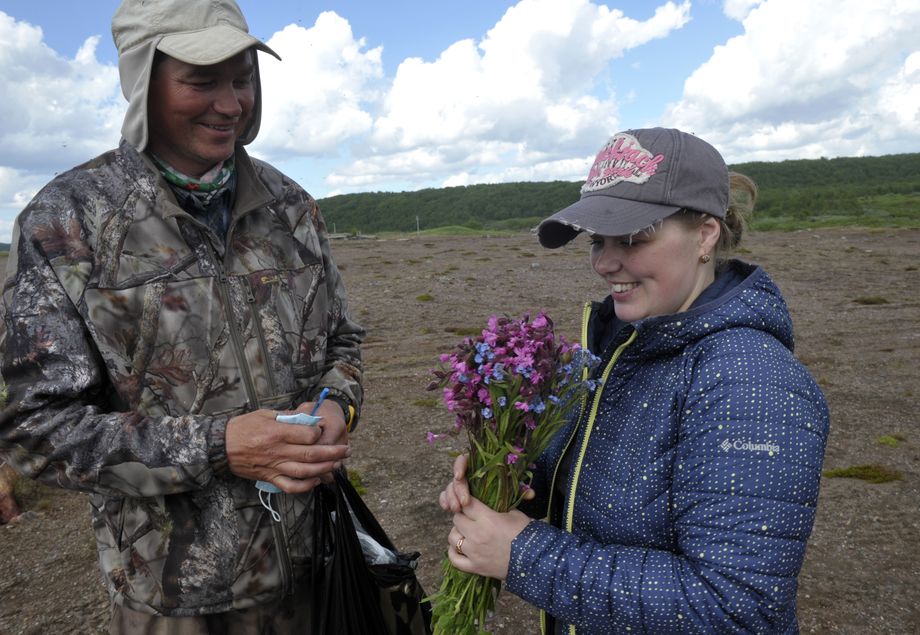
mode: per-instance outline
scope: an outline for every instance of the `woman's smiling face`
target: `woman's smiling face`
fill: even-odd
[[[711,254],[719,233],[719,223],[715,218],[708,216],[697,227],[671,217],[653,228],[631,236],[604,236],[597,234],[591,235],[591,262],[594,269],[607,284],[614,303],[617,317],[626,322],[633,322],[648,317],[677,313],[687,310],[693,302],[714,279],[714,262],[702,263],[701,256]]]

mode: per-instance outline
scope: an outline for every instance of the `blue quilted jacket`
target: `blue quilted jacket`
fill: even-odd
[[[528,509],[532,516],[546,516],[550,522],[532,522],[513,542],[507,589],[544,611],[543,628],[548,633],[796,633],[796,581],[814,519],[829,418],[824,396],[806,369],[794,358],[791,320],[779,289],[761,269],[735,261],[729,264],[736,282],[716,298],[680,314],[652,317],[625,326],[601,354],[603,383],[579,414],[557,437],[538,463],[534,484],[539,496]],[[586,307],[582,342],[594,341],[587,325],[596,323],[597,304]]]

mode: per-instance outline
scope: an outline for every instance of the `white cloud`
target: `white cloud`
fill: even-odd
[[[878,104],[879,111],[892,128],[901,129],[920,130],[920,50],[916,50],[907,57],[902,67],[893,77],[889,78],[881,88]]]
[[[117,70],[114,66],[100,63],[95,54],[99,36],[88,37],[73,59],[62,57],[44,43],[41,29],[0,12],[0,83],[4,88],[4,97],[0,102],[0,145],[4,150],[1,164],[23,170],[62,169],[83,161],[117,144],[125,106],[120,90]]]
[[[536,181],[578,181],[584,179],[594,159],[593,155],[577,159],[567,159],[540,161],[525,165],[515,165],[499,171],[474,174],[463,172],[452,175],[442,182],[441,187],[446,187],[484,183],[502,183]]]
[[[385,99],[381,115],[375,120],[371,143],[376,158],[360,160],[347,169],[328,176],[327,183],[334,187],[396,175],[418,179],[422,165],[428,178],[441,173],[448,182],[467,178],[479,181],[532,171],[529,161],[562,159],[595,147],[618,123],[617,98],[611,94],[593,96],[594,83],[611,60],[622,56],[624,52],[679,29],[689,20],[690,2],[662,4],[648,21],[639,21],[626,17],[622,11],[582,0],[523,0],[509,10],[479,43],[469,38],[452,44],[432,63],[415,57],[402,61]]]
[[[31,173],[0,165],[0,242],[10,242],[10,238],[12,226],[12,220],[26,205],[34,196],[47,180],[47,175],[40,173]]]
[[[324,12],[319,15],[314,25],[308,29],[291,24],[273,35],[267,43],[283,57],[281,63],[269,56],[260,55],[260,69],[264,99],[260,134],[253,146],[255,152],[270,159],[281,159],[296,155],[313,156],[334,154],[346,141],[370,130],[373,118],[363,104],[375,100],[374,83],[383,77],[380,47],[364,51],[365,39],[355,39],[348,22],[333,12]]]
[[[744,20],[754,7],[759,5],[764,0],[724,0],[723,7],[724,14],[728,17],[735,20],[740,21]]]
[[[669,107],[662,119],[672,125],[695,132],[718,146],[730,161],[740,161],[888,153],[920,142],[917,57],[916,31],[920,25],[920,3],[910,0],[870,4],[859,0],[766,0],[751,10],[743,22],[744,33],[715,48],[714,55],[685,81],[682,101]]]
[[[596,78],[612,59],[622,56],[624,52],[683,26],[689,18],[689,3],[661,5],[651,19],[641,22],[626,17],[621,11],[581,0],[524,0],[508,10],[478,45],[472,40],[459,41],[444,51],[436,61],[429,63],[415,58],[400,64],[381,117],[375,123],[373,141],[381,151],[427,144],[452,143],[462,139],[526,141],[538,147],[563,149],[581,144],[586,137],[594,141],[611,129],[618,116],[613,96],[603,99],[587,97]]]
[[[117,144],[125,106],[119,86],[117,69],[96,59],[98,36],[88,37],[72,59],[60,55],[45,45],[41,28],[15,20],[0,10],[0,85],[4,87],[0,108],[0,225],[0,242],[8,242],[10,238],[11,220],[50,177],[51,173],[69,168]]]

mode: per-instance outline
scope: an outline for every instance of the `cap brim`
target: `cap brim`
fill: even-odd
[[[156,46],[158,50],[180,61],[198,66],[206,66],[219,63],[236,55],[242,51],[253,47],[269,54],[280,60],[280,56],[260,40],[245,32],[226,24],[219,24],[205,29],[165,35]]]
[[[619,236],[628,235],[646,228],[680,210],[679,206],[660,205],[619,198],[604,194],[585,194],[579,201],[545,219],[538,227],[537,233],[541,245],[548,248],[558,248],[569,242],[582,231],[608,236]]]

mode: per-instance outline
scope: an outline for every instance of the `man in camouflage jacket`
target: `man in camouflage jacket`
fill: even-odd
[[[232,0],[222,0],[175,19],[189,29],[214,23],[213,6],[218,5],[235,17],[236,32],[218,34],[231,44],[231,60],[248,60],[254,79],[255,109],[233,142],[227,225],[221,232],[179,204],[176,189],[164,179],[164,168],[147,153],[147,134],[146,107],[137,119],[137,99],[147,103],[147,79],[126,89],[130,104],[120,146],[52,180],[17,218],[3,295],[5,338],[1,373],[9,388],[9,400],[0,417],[0,452],[22,473],[53,485],[89,492],[101,568],[115,605],[140,614],[175,617],[217,614],[275,603],[297,585],[310,554],[309,491],[348,455],[346,425],[353,428],[362,402],[361,328],[348,315],[342,281],[330,253],[324,221],[314,200],[298,185],[267,164],[250,158],[242,147],[258,130],[259,90],[255,48],[275,53],[246,33],[246,25]],[[112,21],[125,86],[124,58],[135,54],[133,74],[143,76],[166,47],[166,39],[144,37],[145,25],[165,23],[136,12],[163,9],[125,0],[120,31]],[[310,410],[322,388],[330,389],[317,428],[276,423],[274,410]],[[256,480],[270,481],[285,491],[273,499],[283,518],[276,523],[257,497]],[[176,0],[157,4],[180,13],[193,4]]]

